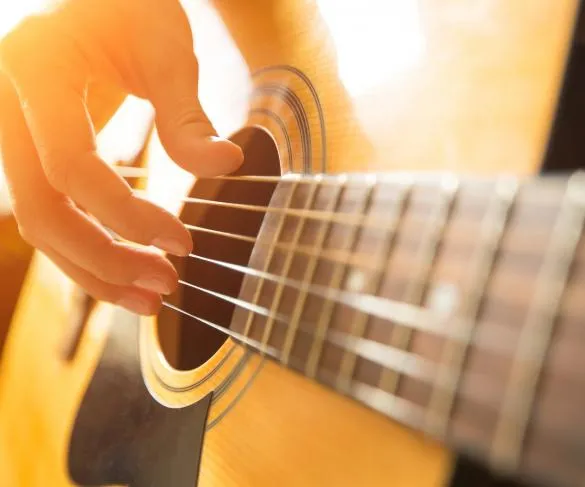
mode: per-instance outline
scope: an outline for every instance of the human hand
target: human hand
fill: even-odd
[[[151,245],[175,255],[187,255],[192,248],[191,236],[178,219],[159,207],[133,194],[130,186],[96,155],[94,131],[86,106],[87,87],[90,81],[114,84],[135,95],[150,100],[155,109],[157,129],[166,152],[177,164],[198,176],[211,176],[229,173],[242,163],[242,151],[230,142],[217,137],[197,98],[198,71],[189,24],[178,0],[66,0],[48,13],[27,19],[0,43],[0,148],[15,214],[22,235],[29,243],[43,252],[94,298],[119,304],[139,314],[155,314],[160,306],[160,295],[172,292],[177,287],[177,273],[169,261],[161,254],[146,247],[131,246],[113,239],[103,226],[107,227],[125,239],[144,245]]]

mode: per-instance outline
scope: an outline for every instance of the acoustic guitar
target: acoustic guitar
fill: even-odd
[[[144,319],[102,302],[88,308],[76,289],[44,256],[36,254],[15,314],[0,372],[0,481],[7,486],[131,485],[135,487],[250,486],[440,486],[449,484],[456,452],[464,452],[496,471],[543,485],[582,485],[585,478],[584,364],[585,180],[583,174],[536,176],[549,149],[579,9],[574,0],[367,2],[253,0],[199,5],[193,17],[204,105],[219,130],[243,147],[246,163],[234,175],[193,182],[166,163],[155,136],[150,144],[147,194],[176,210],[195,237],[193,254],[173,261],[180,273],[180,290],[166,300],[159,317]]]

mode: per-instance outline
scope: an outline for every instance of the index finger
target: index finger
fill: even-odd
[[[102,223],[129,240],[148,245],[155,245],[169,252],[180,255],[186,255],[192,247],[190,234],[176,217],[154,204],[134,196],[128,184],[97,156],[94,132],[85,103],[85,82],[83,70],[84,62],[78,58],[79,54],[59,33],[53,32],[51,39],[45,39],[50,46],[43,57],[24,49],[29,38],[26,33],[11,38],[3,50],[3,59],[17,88],[23,111],[47,178],[54,188],[65,194],[92,214]],[[16,55],[24,51],[27,55],[25,67]],[[55,59],[56,54],[60,54],[59,61]]]

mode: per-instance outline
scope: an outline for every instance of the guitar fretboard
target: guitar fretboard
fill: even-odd
[[[581,442],[585,439],[585,422],[581,419],[585,404],[584,335],[585,239],[581,238],[585,211],[585,182],[579,173],[571,178],[546,178],[520,182],[512,178],[457,180],[451,176],[415,177],[411,175],[283,178],[276,188],[248,267],[240,269],[246,273],[231,327],[278,361],[407,425],[470,451],[497,466],[543,480],[542,473],[555,475],[552,480],[571,483],[585,475],[585,460]],[[240,211],[252,210],[243,202]]]

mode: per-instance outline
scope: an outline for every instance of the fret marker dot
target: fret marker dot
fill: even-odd
[[[438,283],[435,284],[429,297],[429,309],[441,314],[448,315],[454,313],[459,303],[460,295],[458,288],[454,285],[450,283]]]
[[[364,273],[358,270],[354,270],[354,271],[350,273],[347,279],[346,283],[346,287],[349,291],[356,292],[360,292],[364,288],[365,284],[365,277]]]

